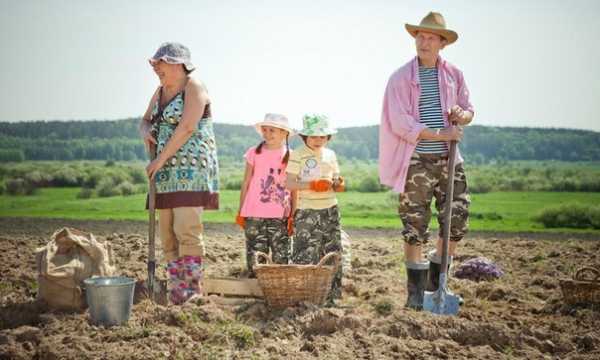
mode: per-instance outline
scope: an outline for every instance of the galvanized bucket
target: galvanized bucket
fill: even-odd
[[[112,326],[119,325],[128,321],[130,315],[133,302],[135,280],[127,277],[97,277],[84,280],[86,291],[86,295],[91,321],[94,325]]]

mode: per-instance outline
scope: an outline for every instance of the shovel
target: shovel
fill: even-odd
[[[148,256],[147,267],[148,277],[146,281],[141,280],[136,283],[136,294],[135,298],[139,300],[144,297],[148,297],[151,301],[166,305],[167,300],[166,281],[161,280],[157,282],[155,275],[156,265],[155,242],[155,212],[156,190],[156,184],[153,179],[149,179],[149,191],[148,200],[149,220],[148,239],[149,237],[148,248]],[[150,147],[150,158],[152,162],[156,157],[155,147]]]
[[[148,261],[147,265],[148,275],[147,285],[150,299],[155,302],[154,290],[155,292],[155,271],[156,267],[155,248],[155,211],[156,189],[156,184],[154,179],[149,179],[149,197],[148,201],[149,205],[149,227],[148,234],[149,238],[148,257]],[[150,157],[152,162],[156,157],[156,148],[151,146],[150,149]]]
[[[425,291],[424,297],[423,310],[442,315],[457,315],[459,308],[459,297],[449,292],[447,288],[447,276],[449,244],[450,228],[454,187],[455,160],[457,145],[457,141],[451,141],[450,146],[448,164],[448,183],[446,193],[446,202],[444,212],[444,225],[442,231],[443,239],[440,275],[439,280],[439,286],[437,290],[433,292]]]

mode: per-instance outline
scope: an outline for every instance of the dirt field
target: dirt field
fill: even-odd
[[[106,329],[90,325],[87,313],[58,313],[49,311],[34,301],[37,289],[34,249],[45,244],[54,230],[64,226],[71,226],[94,233],[99,239],[111,241],[121,274],[142,279],[146,277],[146,224],[134,222],[95,222],[27,219],[0,219],[0,359],[235,359],[308,358],[331,359],[495,359],[512,358],[535,359],[600,359],[600,310],[591,306],[573,307],[563,305],[558,279],[569,276],[581,264],[600,268],[600,238],[592,236],[574,238],[564,235],[509,236],[501,234],[472,234],[463,245],[457,263],[482,255],[498,262],[507,274],[499,281],[477,283],[465,280],[450,279],[450,288],[466,299],[458,317],[443,317],[404,309],[405,280],[397,231],[347,229],[352,239],[353,270],[344,279],[344,298],[339,308],[320,308],[305,306],[274,312],[259,301],[233,306],[224,306],[207,299],[183,306],[162,307],[145,300],[135,305],[129,323],[125,326]],[[205,228],[208,254],[208,275],[236,275],[244,268],[243,236],[234,226],[210,225]]]

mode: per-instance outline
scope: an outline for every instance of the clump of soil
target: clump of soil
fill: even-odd
[[[395,231],[347,229],[352,238],[353,270],[344,276],[343,299],[335,308],[323,308],[308,304],[282,310],[272,310],[259,300],[249,300],[239,305],[223,305],[219,299],[211,296],[180,306],[164,306],[141,298],[134,306],[129,322],[123,326],[107,328],[90,325],[88,312],[55,312],[34,301],[37,290],[34,249],[46,243],[54,230],[63,226],[71,226],[94,233],[96,237],[111,243],[120,273],[141,280],[145,279],[147,258],[146,225],[141,222],[105,222],[0,218],[0,359],[68,359],[91,358],[116,359],[177,358],[193,359],[228,358],[299,358],[370,359],[553,358],[600,359],[600,309],[593,306],[570,306],[563,303],[558,279],[572,276],[574,270],[583,264],[600,269],[600,239],[589,235],[578,238],[553,235],[530,235],[476,234],[465,240],[455,264],[477,256],[484,256],[498,263],[506,273],[502,278],[491,282],[476,282],[451,278],[449,287],[465,298],[465,304],[456,317],[444,317],[405,309],[405,275],[401,259],[401,246]],[[206,224],[208,276],[230,276],[244,273],[244,241],[242,233],[233,226]],[[159,278],[165,279],[164,272],[157,271]]]

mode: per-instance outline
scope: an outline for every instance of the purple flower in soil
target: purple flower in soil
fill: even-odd
[[[499,266],[490,260],[484,257],[477,257],[466,261],[458,266],[454,273],[455,277],[460,278],[474,280],[474,281],[491,280],[501,277],[504,273]]]

